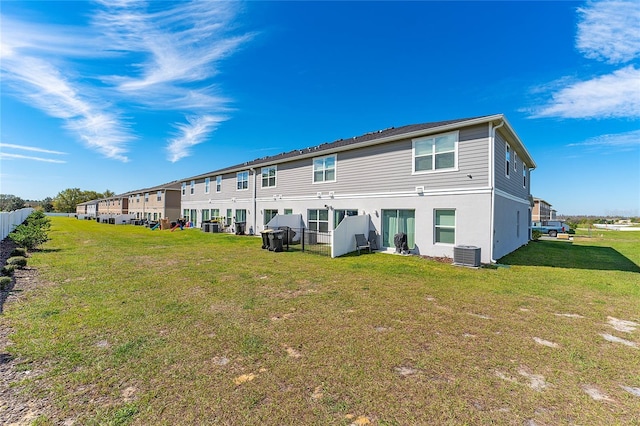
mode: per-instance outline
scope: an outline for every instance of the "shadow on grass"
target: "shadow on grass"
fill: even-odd
[[[615,249],[608,247],[577,245],[562,241],[535,241],[500,259],[499,263],[510,265],[537,266],[597,270],[611,270],[640,273],[640,267]]]

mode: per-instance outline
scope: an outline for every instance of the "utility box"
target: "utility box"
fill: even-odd
[[[481,251],[480,247],[464,245],[459,245],[454,247],[454,255],[453,264],[456,265],[471,267],[479,267],[481,264]]]

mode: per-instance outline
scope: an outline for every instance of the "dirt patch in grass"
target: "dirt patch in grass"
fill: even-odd
[[[0,424],[27,425],[31,424],[34,420],[50,411],[51,402],[45,399],[35,399],[22,392],[18,384],[24,380],[36,377],[41,372],[30,369],[27,360],[12,357],[8,350],[11,343],[9,338],[13,331],[4,321],[0,320]],[[0,292],[0,319],[5,304],[9,304],[19,299],[26,292],[40,286],[37,270],[27,267],[23,269],[15,269],[12,284],[8,290]],[[4,265],[11,252],[16,246],[12,240],[7,238],[0,243],[0,264]]]

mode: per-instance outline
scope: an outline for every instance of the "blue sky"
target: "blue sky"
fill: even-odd
[[[181,179],[261,157],[359,135],[387,127],[500,113],[505,114],[538,165],[531,178],[533,195],[549,201],[560,214],[640,215],[640,1],[552,2],[233,2],[154,2],[108,0],[95,2],[1,1],[1,69],[0,192],[38,200],[70,188],[121,193]]]

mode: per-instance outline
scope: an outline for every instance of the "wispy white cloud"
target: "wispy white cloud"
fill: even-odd
[[[534,88],[532,92],[540,101],[538,106],[528,109],[531,118],[549,117],[598,119],[609,118],[628,118],[635,119],[640,117],[640,70],[630,64],[623,68],[584,80],[575,78],[563,77],[555,82]],[[627,63],[636,59],[640,54],[640,3],[636,1],[620,0],[606,1],[590,1],[583,7],[577,9],[580,19],[577,30],[576,47],[587,58],[599,60],[614,64]]]
[[[34,152],[50,154],[61,155],[66,155],[67,153],[59,151],[50,150],[36,147],[21,145],[5,143],[0,143],[0,149],[4,148],[29,151]]]
[[[637,58],[640,53],[640,4],[637,0],[627,1],[593,1],[578,9],[580,17],[576,40],[576,46],[587,58],[601,60],[614,64],[625,63]]]
[[[61,69],[63,65],[55,64],[44,55],[38,56],[38,49],[47,50],[46,38],[41,30],[38,36],[31,36],[31,40],[42,42],[37,49],[30,43],[16,39],[16,35],[25,34],[25,30],[8,33],[3,29],[3,37],[2,60],[0,66],[4,82],[11,86],[16,95],[24,100],[24,102],[36,107],[50,116],[64,120],[65,127],[71,130],[89,147],[101,153],[107,157],[127,162],[126,151],[126,144],[134,138],[129,134],[125,123],[119,120],[116,113],[106,111],[110,106],[90,87],[73,80],[73,72]],[[53,36],[56,45],[64,45],[61,35]],[[73,39],[67,39],[66,43],[73,46]],[[49,44],[52,50],[59,51],[58,47]],[[20,27],[13,22],[13,28]],[[55,62],[65,63],[59,59]]]
[[[127,116],[135,115],[135,108],[143,107],[145,111],[174,111],[182,115],[199,117],[177,127],[184,135],[168,140],[168,151],[173,152],[175,146],[189,146],[203,142],[231,110],[231,99],[222,95],[214,80],[217,75],[220,61],[232,54],[252,38],[252,34],[234,35],[240,4],[235,2],[148,2],[121,0],[97,1],[98,9],[86,27],[76,28],[28,23],[2,16],[1,65],[3,84],[10,84],[13,93],[25,102],[64,122],[64,126],[88,146],[109,158],[128,162],[127,153],[135,137],[129,121],[122,119],[125,108],[135,107]],[[189,149],[181,149],[169,156],[174,161],[189,155]],[[85,60],[92,60],[96,66],[92,69]],[[104,69],[109,70],[109,75],[102,75]]]
[[[595,150],[600,149],[605,149],[609,151],[613,150],[618,151],[627,151],[640,149],[640,130],[629,131],[629,132],[614,134],[607,134],[591,138],[581,142],[573,143],[566,145],[569,147],[582,147],[591,148]]]
[[[54,163],[59,163],[63,164],[67,162],[63,160],[52,159],[39,157],[20,155],[22,154],[14,154],[10,153],[0,152],[0,159],[22,159],[36,161]]]
[[[610,74],[594,78],[590,80],[568,83],[563,79],[564,86],[550,94],[550,100],[544,105],[533,110],[531,116],[533,118],[548,117],[575,118],[640,118],[640,71],[631,65]],[[535,92],[544,92],[544,90],[537,90]]]
[[[175,162],[191,154],[190,148],[203,142],[210,133],[216,129],[220,122],[224,121],[225,117],[214,116],[210,115],[193,117],[187,117],[187,123],[180,123],[176,124],[179,134],[174,138],[170,140],[167,149],[169,162]]]

